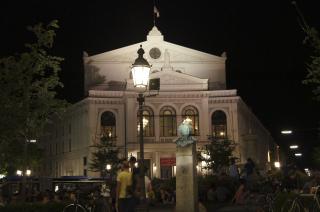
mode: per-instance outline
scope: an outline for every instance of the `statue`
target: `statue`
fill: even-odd
[[[175,140],[175,144],[176,142],[177,146],[184,147],[190,144],[192,144],[197,140],[192,136],[190,135],[192,131],[192,129],[191,120],[187,118],[179,125],[178,129],[179,137]]]
[[[168,70],[172,71],[173,69],[171,65],[170,64],[170,55],[167,49],[165,49],[164,56],[164,65],[162,66],[162,70],[168,71]]]

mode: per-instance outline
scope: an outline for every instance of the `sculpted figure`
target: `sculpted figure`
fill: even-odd
[[[192,136],[191,137],[192,129],[191,121],[190,119],[186,119],[179,125],[178,130],[179,137],[175,140],[175,144],[176,142],[177,146],[179,146],[183,147],[193,143],[197,140]]]

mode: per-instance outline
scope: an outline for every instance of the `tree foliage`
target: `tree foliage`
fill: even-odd
[[[210,143],[204,146],[204,147],[202,151],[198,156],[199,161],[203,161],[207,163],[205,168],[211,170],[216,173],[218,173],[224,167],[226,167],[230,165],[230,159],[232,158],[232,154],[235,148],[235,144],[233,141],[226,139],[214,139],[213,137],[209,137]]]
[[[311,56],[310,55],[310,59],[307,63],[307,69],[308,73],[303,81],[304,84],[306,84],[310,85],[314,87],[313,92],[317,100],[320,101],[320,39],[318,30],[316,28],[309,26],[309,25],[306,21],[296,2],[294,0],[292,3],[294,6],[298,14],[298,19],[301,27],[305,33],[306,36],[304,40],[304,44],[306,44],[310,46],[313,52]]]
[[[35,35],[36,39],[34,43],[25,44],[26,51],[2,58],[0,58],[0,83],[1,87],[0,92],[0,143],[1,147],[0,154],[1,167],[8,167],[9,164],[19,165],[20,161],[25,161],[21,157],[22,149],[26,141],[39,138],[43,131],[44,127],[50,120],[53,115],[62,113],[67,105],[66,101],[62,100],[56,98],[56,89],[63,86],[59,79],[59,73],[61,70],[61,64],[63,58],[50,55],[47,51],[52,48],[54,39],[56,35],[55,31],[58,27],[57,21],[53,21],[46,26],[41,23],[27,29]],[[20,155],[15,153],[20,151]]]
[[[308,43],[311,47],[313,51],[313,55],[310,56],[310,61],[307,62],[307,67],[308,73],[305,80],[303,80],[303,84],[308,84],[314,86],[313,92],[317,100],[320,101],[320,39],[318,31],[314,28],[306,25],[303,29],[306,34],[305,44],[306,43]]]
[[[313,160],[315,165],[319,167],[320,165],[320,146],[318,146],[314,148],[313,151]]]
[[[109,137],[110,136],[102,136],[99,143],[98,144],[91,146],[97,150],[92,152],[92,159],[90,165],[90,170],[94,171],[95,172],[100,172],[100,173],[102,177],[106,177],[107,174],[110,174],[112,178],[113,177],[115,176],[118,169],[118,166],[123,160],[119,158],[119,150],[114,143],[114,139]],[[106,170],[106,168],[107,164],[111,165],[111,169],[110,170]]]

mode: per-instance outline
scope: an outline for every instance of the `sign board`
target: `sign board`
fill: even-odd
[[[175,166],[176,164],[176,159],[175,157],[173,158],[160,158],[160,165],[163,166]]]

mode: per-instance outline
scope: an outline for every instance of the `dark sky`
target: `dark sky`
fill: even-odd
[[[320,104],[312,100],[311,88],[300,83],[307,73],[305,66],[310,50],[303,43],[304,35],[297,21],[297,14],[289,0],[275,1],[243,1],[219,0],[207,1],[157,0],[156,5],[160,12],[160,17],[157,21],[157,26],[164,36],[166,41],[209,53],[219,55],[224,51],[228,53],[227,68],[227,89],[238,89],[238,93],[271,133],[278,143],[282,144],[296,142],[304,146],[304,151],[309,151],[311,146],[315,143],[315,130],[310,130],[319,126]],[[29,42],[32,38],[26,30],[26,26],[42,22],[46,23],[51,20],[58,19],[60,27],[57,33],[56,43],[54,49],[54,54],[65,58],[61,76],[66,88],[60,94],[72,102],[81,100],[83,92],[83,81],[82,52],[86,51],[91,55],[111,50],[144,41],[153,24],[153,0],[144,0],[112,1],[80,1],[12,1],[2,2],[0,9],[1,22],[0,56],[5,56],[21,50],[24,43]],[[320,30],[320,16],[317,1],[301,1],[297,1],[309,24]],[[285,138],[279,134],[283,128],[289,128],[294,130],[295,134]]]

